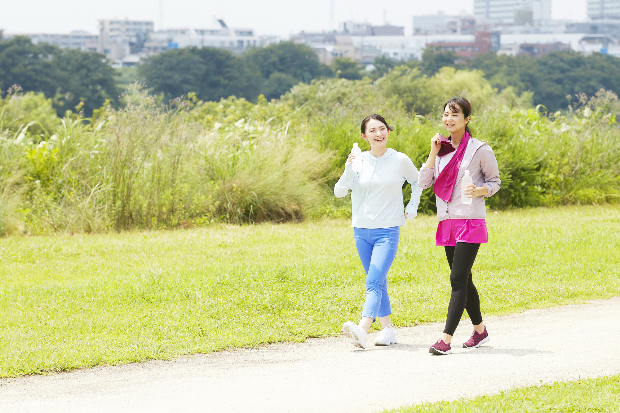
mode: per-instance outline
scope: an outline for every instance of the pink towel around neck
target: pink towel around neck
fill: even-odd
[[[438,197],[446,202],[450,202],[462,160],[470,138],[469,132],[465,132],[456,152],[450,161],[442,171],[437,178],[434,185],[433,190]],[[452,152],[445,145],[446,141],[451,148],[452,146],[448,138],[442,138],[442,147],[440,151],[441,156]]]

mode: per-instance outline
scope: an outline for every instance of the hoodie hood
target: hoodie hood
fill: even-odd
[[[396,154],[398,152],[392,148],[388,148],[386,152],[379,158],[374,157],[369,151],[363,152],[362,155],[363,159],[369,162],[374,163],[381,163],[386,161]]]

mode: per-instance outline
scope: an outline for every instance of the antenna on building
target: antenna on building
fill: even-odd
[[[330,31],[336,30],[335,27],[335,18],[334,5],[335,1],[333,0],[331,0],[330,3]]]
[[[163,25],[163,0],[160,0],[159,3],[159,30],[164,30]]]

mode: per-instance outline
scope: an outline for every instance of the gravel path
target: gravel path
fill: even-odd
[[[453,354],[448,356],[431,356],[427,347],[435,342],[443,326],[437,323],[398,329],[400,343],[390,347],[371,347],[367,350],[355,350],[344,337],[308,340],[304,343],[285,343],[250,349],[180,358],[174,361],[158,361],[127,365],[95,368],[45,376],[34,376],[0,380],[0,412],[216,412],[373,412],[426,401],[448,400],[496,392],[514,387],[616,374],[620,374],[620,352],[615,351],[620,340],[620,298],[611,299],[486,319],[491,340],[480,349],[468,350],[453,346]],[[456,333],[454,343],[463,343],[471,333],[469,321],[463,321]]]

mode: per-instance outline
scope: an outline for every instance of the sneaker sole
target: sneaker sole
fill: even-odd
[[[389,342],[391,343],[387,343],[375,342],[374,345],[377,346],[389,346],[393,344],[397,344],[398,342],[398,340],[396,339],[394,339]]]
[[[463,347],[464,348],[477,348],[483,344],[487,343],[490,339],[490,338],[488,335],[487,337],[480,341],[477,345],[470,347],[468,347],[464,342]]]
[[[344,335],[350,338],[353,345],[360,348],[365,349],[365,346],[362,345],[360,338],[357,334],[355,334],[353,330],[348,325],[344,327],[342,331]]]
[[[434,348],[435,347],[430,347],[429,352],[430,353],[437,355],[447,355],[452,353],[452,351],[451,349],[445,352],[439,350]]]

